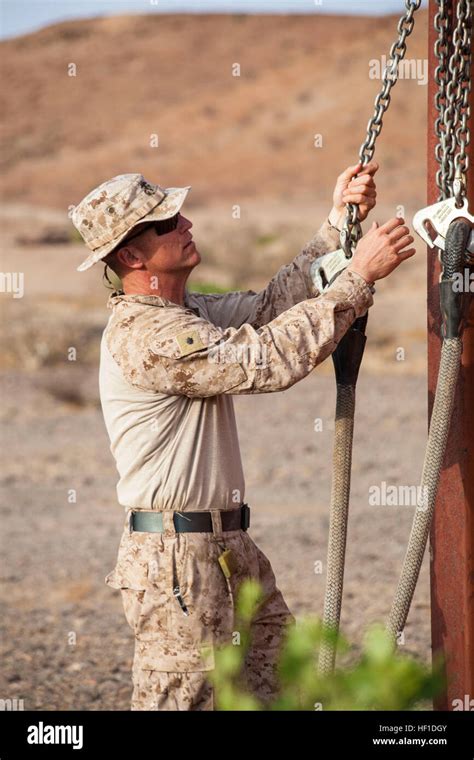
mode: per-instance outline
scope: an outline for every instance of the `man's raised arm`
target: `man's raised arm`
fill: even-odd
[[[333,207],[328,217],[312,238],[290,264],[284,265],[261,291],[238,291],[225,294],[201,294],[188,292],[188,302],[191,307],[198,307],[213,324],[222,328],[233,327],[237,328],[246,323],[257,329],[271,321],[288,309],[306,299],[317,297],[320,293],[311,275],[311,266],[316,259],[328,252],[339,248],[339,230],[344,218],[346,203],[360,203],[360,220],[365,219],[369,212],[375,205],[376,191],[373,176],[378,168],[378,163],[374,162],[364,167],[364,173],[354,179],[354,175],[361,169],[360,164],[349,167],[338,177],[333,195]]]
[[[393,218],[380,227],[375,223],[358,244],[351,264],[320,297],[302,301],[278,316],[268,324],[256,329],[247,323],[238,328],[220,328],[186,310],[171,308],[157,319],[156,314],[131,303],[126,304],[126,312],[114,315],[105,332],[108,349],[128,381],[139,388],[169,395],[183,395],[191,397],[207,397],[226,394],[264,393],[284,390],[303,378],[333,352],[338,342],[356,318],[365,314],[373,302],[370,283],[388,275],[403,261],[414,254],[413,238],[401,219]]]

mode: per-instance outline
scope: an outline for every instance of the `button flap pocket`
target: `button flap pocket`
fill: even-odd
[[[158,552],[152,547],[145,544],[140,536],[137,542],[136,534],[132,534],[126,529],[122,535],[115,567],[107,576],[105,580],[106,584],[114,588],[128,588],[138,590],[146,589],[153,581],[153,576],[157,576]]]
[[[216,328],[209,324],[204,323],[196,326],[191,325],[182,329],[156,337],[150,347],[151,351],[158,355],[176,359],[204,350],[216,345],[222,338],[222,333]]]

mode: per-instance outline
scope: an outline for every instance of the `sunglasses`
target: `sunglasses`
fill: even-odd
[[[163,220],[154,221],[148,224],[141,226],[138,232],[128,237],[126,237],[122,244],[129,242],[140,235],[147,230],[153,228],[158,236],[163,235],[175,230],[178,225],[180,215],[179,212],[177,214],[170,218]]]

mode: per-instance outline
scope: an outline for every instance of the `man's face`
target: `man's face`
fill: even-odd
[[[144,233],[140,235],[130,245],[131,249],[135,242],[139,250],[139,255],[150,274],[168,273],[186,270],[190,271],[201,262],[201,257],[194,243],[191,231],[192,225],[191,221],[179,213],[178,225],[176,229],[162,235],[157,235],[153,228],[146,229]]]

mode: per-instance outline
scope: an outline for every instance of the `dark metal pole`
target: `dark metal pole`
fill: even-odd
[[[441,654],[445,661],[446,690],[435,701],[435,710],[474,709],[474,293],[468,299],[467,316],[463,337],[462,365],[455,401],[455,406],[443,469],[441,475],[431,534],[430,550],[431,590],[431,621],[433,658]],[[440,333],[441,319],[438,288],[440,269],[436,254],[428,248],[428,374],[429,418],[431,414],[438,370],[441,344]],[[429,12],[428,173],[428,204],[436,202],[438,194],[435,179],[437,168],[434,153],[436,138],[434,132],[436,113],[434,106],[436,61],[433,53],[435,39],[434,18],[437,7],[434,0],[430,0]],[[471,140],[468,186],[469,210],[474,212],[474,140]],[[473,128],[474,99],[471,92],[471,132]],[[457,0],[451,0],[452,11],[456,10]]]

